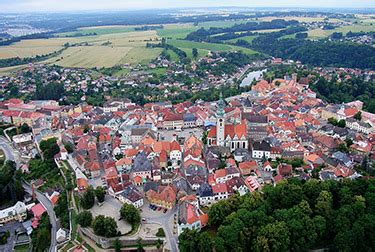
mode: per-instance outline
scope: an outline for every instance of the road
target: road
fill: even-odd
[[[52,227],[51,232],[51,243],[49,251],[52,252],[56,252],[57,250],[56,231],[57,233],[57,223],[55,213],[53,209],[52,203],[50,201],[45,195],[40,192],[36,190],[36,196],[39,202],[41,202],[45,207],[49,216],[50,222]],[[5,138],[4,137],[0,137],[0,149],[2,149],[7,159],[16,162],[16,166],[19,167],[21,166],[20,158],[19,156],[19,152],[13,148],[12,144]],[[23,183],[23,188],[24,186],[25,191],[31,194],[32,192],[30,185]]]
[[[143,218],[147,218],[147,223],[155,223],[161,225],[165,231],[167,243],[166,247],[168,248],[169,247],[172,252],[177,252],[179,251],[177,241],[177,234],[173,234],[174,215],[177,211],[177,207],[176,205],[173,209],[169,210],[165,213],[157,211],[150,210],[148,201],[145,201],[145,203],[143,207],[142,206],[142,211],[141,215]]]

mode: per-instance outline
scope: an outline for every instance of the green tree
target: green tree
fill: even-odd
[[[361,111],[359,111],[354,115],[354,119],[357,119],[355,120],[361,121],[362,117],[362,115]]]
[[[115,220],[111,217],[107,217],[103,215],[98,215],[94,220],[92,224],[93,229],[96,235],[107,237],[113,237],[117,235],[117,224]]]
[[[333,199],[332,194],[328,191],[325,190],[321,191],[316,201],[315,210],[316,213],[326,218],[330,218],[332,214],[333,210]]]
[[[121,246],[122,248],[121,243],[118,238],[116,239],[115,240],[113,246],[114,246],[115,252],[121,252]]]
[[[91,226],[93,217],[90,211],[81,211],[77,216],[77,223],[83,227],[87,227]]]
[[[198,56],[198,52],[197,48],[192,48],[192,54],[193,58],[197,58]]]
[[[106,191],[105,190],[102,186],[98,186],[97,188],[96,186],[95,193],[96,197],[99,203],[100,201],[100,203],[104,202],[105,198]]]
[[[89,209],[93,207],[95,202],[95,193],[94,189],[90,186],[91,187],[88,187],[86,191],[82,196],[80,200],[81,206],[85,209]]]
[[[337,126],[343,128],[347,127],[346,126],[346,121],[343,119],[342,119],[338,121]]]
[[[288,228],[284,222],[276,222],[267,225],[261,228],[259,234],[256,239],[254,246],[256,251],[287,251],[290,243],[289,234]]]
[[[132,225],[132,228],[136,228],[139,224],[141,219],[140,215],[139,210],[132,205],[130,204],[125,203],[120,210],[120,214],[123,219]]]

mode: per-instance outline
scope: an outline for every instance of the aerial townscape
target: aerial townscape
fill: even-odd
[[[305,1],[264,1],[254,1],[254,7],[243,1],[234,4],[228,1],[189,1],[184,5],[163,1],[154,9],[148,9],[149,1],[108,1],[111,10],[100,11],[103,1],[94,0],[89,7],[86,0],[67,0],[73,9],[63,7],[50,0],[20,0],[18,4],[0,2],[0,56],[0,252],[21,251],[53,252],[122,251],[220,252],[225,251],[374,251],[375,244],[375,5],[369,1],[360,1],[353,5],[347,0],[338,10],[334,0],[323,6],[311,6]]]

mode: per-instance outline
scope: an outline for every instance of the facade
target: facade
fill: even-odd
[[[26,205],[22,202],[18,201],[14,206],[4,209],[0,211],[0,224],[4,224],[12,221],[16,221],[21,222],[25,220],[27,216],[27,210]]]

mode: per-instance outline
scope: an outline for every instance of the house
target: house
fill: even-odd
[[[254,160],[249,160],[251,161],[247,161],[239,163],[239,169],[242,176],[246,176],[251,174],[251,173],[256,171],[258,168],[257,162]]]
[[[131,176],[134,178],[138,176],[145,180],[150,179],[151,179],[152,175],[152,166],[150,161],[148,160],[146,155],[142,152],[141,151],[136,157],[132,166],[131,172]]]
[[[252,158],[256,159],[260,159],[264,158],[267,159],[271,157],[271,148],[270,144],[265,141],[261,141],[263,142],[254,142],[252,145]]]
[[[141,193],[137,188],[132,185],[130,185],[124,189],[117,197],[120,202],[130,204],[137,208],[141,208],[142,207],[144,203],[142,194]]]
[[[348,118],[346,121],[346,127],[347,127],[358,132],[360,132],[366,134],[372,134],[374,131],[375,133],[375,127],[370,122],[364,122],[356,120],[352,118]]]
[[[182,198],[180,200],[178,204],[178,221],[177,234],[180,235],[183,231],[183,230],[187,228],[190,229],[194,229],[198,231],[202,228],[206,226],[208,222],[208,214],[201,211],[199,207],[197,198],[193,195],[189,195]]]
[[[279,164],[277,168],[277,174],[282,176],[283,178],[286,177],[290,177],[292,174],[292,165],[283,163],[281,164]]]
[[[169,112],[165,114],[163,118],[163,128],[169,130],[173,130],[179,129],[181,130],[184,126],[184,122],[183,115]]]
[[[162,208],[171,209],[173,208],[176,202],[176,188],[172,185],[169,185],[165,186],[159,186],[157,192],[152,189],[146,192],[146,196],[149,202],[152,204]]]
[[[16,221],[21,222],[25,220],[27,216],[27,210],[26,206],[23,202],[19,201],[13,206],[2,210],[0,210],[0,225],[5,224],[12,221]]]
[[[192,128],[196,127],[196,121],[197,119],[195,115],[191,113],[187,113],[183,115],[183,120],[184,124],[183,127],[186,128]]]

